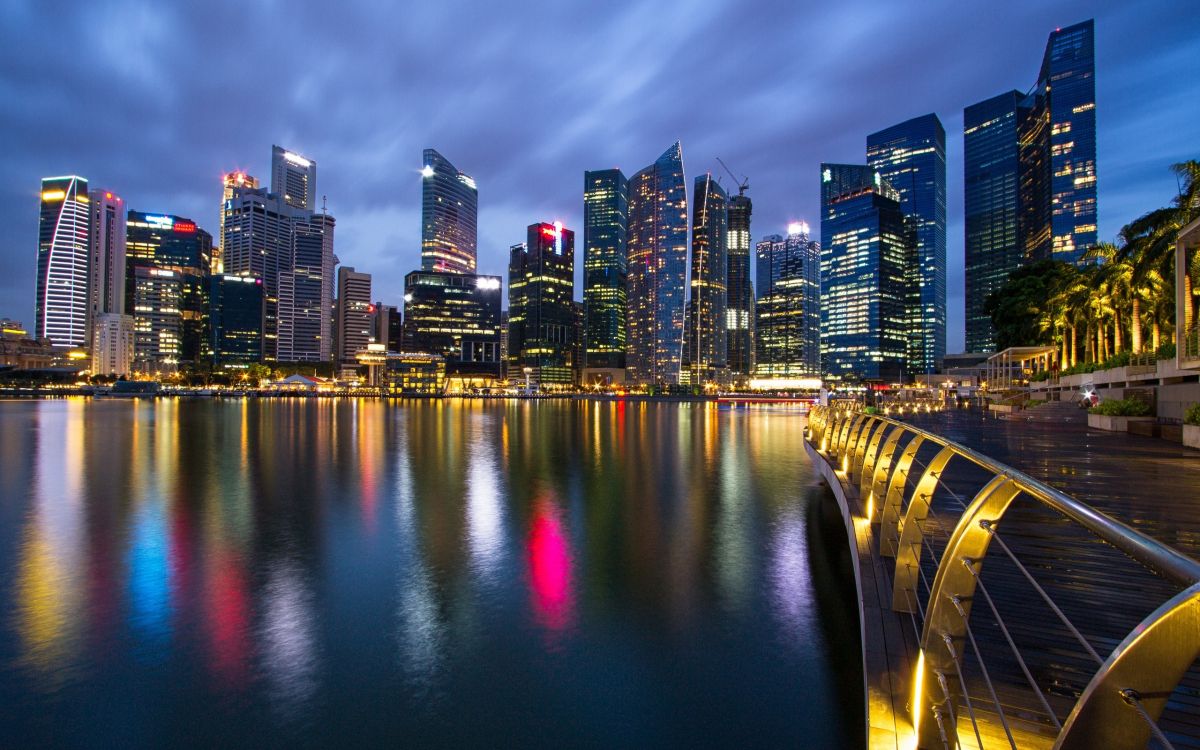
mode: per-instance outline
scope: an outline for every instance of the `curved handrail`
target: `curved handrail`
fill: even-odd
[[[895,557],[892,610],[920,615],[918,673],[912,697],[913,720],[919,747],[940,746],[955,728],[954,704],[960,696],[966,701],[973,725],[976,719],[961,681],[965,643],[980,657],[968,619],[978,586],[1039,701],[1050,710],[981,581],[983,561],[993,540],[1017,564],[1032,586],[1097,662],[1098,670],[1063,724],[1051,711],[1050,718],[1059,729],[1055,747],[1086,747],[1093,738],[1105,736],[1113,748],[1144,747],[1152,732],[1161,733],[1156,723],[1168,695],[1200,653],[1200,562],[1022,472],[935,433],[881,415],[833,407],[814,407],[809,416],[809,441],[860,494],[868,522],[874,524],[877,504],[881,526],[877,554]],[[1139,622],[1105,663],[997,534],[997,524],[1018,496],[1029,497],[1081,526],[1133,560],[1186,590]],[[948,463],[957,458],[977,465],[992,476],[973,499],[963,499],[963,508],[940,559],[924,611],[916,600],[925,522],[934,492]],[[924,442],[939,447],[937,455],[910,484],[909,473]],[[943,700],[926,694],[925,675],[936,676]],[[997,700],[984,662],[978,662],[993,699]],[[898,458],[894,458],[903,434],[912,436]],[[996,706],[1006,734],[1010,730],[998,701]],[[954,686],[946,678],[956,675],[960,685]]]

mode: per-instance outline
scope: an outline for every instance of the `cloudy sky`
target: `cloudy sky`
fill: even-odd
[[[478,182],[480,270],[504,275],[507,250],[533,221],[560,219],[571,229],[581,226],[583,170],[618,166],[630,175],[681,139],[688,177],[718,168],[716,155],[750,178],[754,237],[782,231],[789,220],[818,221],[818,162],[862,162],[867,133],[933,110],[943,120],[948,136],[949,351],[962,347],[962,107],[995,94],[1033,84],[1049,31],[1092,17],[1096,19],[1099,214],[1101,236],[1110,239],[1127,220],[1168,202],[1177,189],[1169,164],[1200,155],[1200,75],[1200,17],[1192,2],[797,2],[490,2],[71,2],[4,0],[0,16],[0,315],[32,323],[40,177],[73,172],[121,193],[132,208],[187,216],[215,232],[222,173],[239,167],[267,181],[273,142],[306,154],[318,162],[318,190],[338,220],[336,246],[341,262],[374,274],[375,298],[398,303],[404,274],[419,265],[420,154],[433,146]]]

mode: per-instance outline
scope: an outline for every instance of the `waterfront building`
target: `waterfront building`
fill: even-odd
[[[583,339],[584,359],[584,381],[623,382],[626,359],[627,271],[626,247],[628,214],[628,180],[620,169],[589,171],[584,173],[584,293],[585,322]]]
[[[501,378],[500,332],[502,283],[500,277],[448,272],[413,271],[406,275],[403,320],[403,351],[444,356],[448,389],[494,386]]]
[[[729,382],[727,366],[727,226],[728,196],[722,187],[708,173],[695,179],[692,208],[692,244],[689,300],[685,330],[685,359],[689,366],[688,382],[694,386],[726,387]]]
[[[135,317],[135,361],[143,371],[167,368],[171,371],[181,364],[193,364],[205,359],[205,317],[208,311],[207,280],[211,266],[212,236],[185,217],[129,210],[126,219],[126,310]],[[169,270],[171,275],[143,275],[140,289],[133,285],[137,268]],[[171,345],[158,337],[170,330]]]
[[[40,369],[50,367],[61,352],[56,352],[47,338],[31,338],[21,322],[9,319],[0,319],[0,369]]]
[[[422,270],[470,274],[475,272],[477,245],[477,189],[473,178],[459,170],[434,149],[425,149],[423,153],[422,182]]]
[[[864,165],[821,164],[821,348],[824,374],[836,381],[884,380],[893,382],[904,378],[907,374],[908,337],[909,264],[915,262],[915,237],[901,209],[899,193],[884,180],[878,171]]]
[[[745,386],[753,371],[755,351],[755,297],[751,274],[750,257],[752,200],[744,194],[746,186],[739,187],[739,194],[730,198],[728,212],[726,332],[727,338],[727,364],[731,378],[737,386]]]
[[[867,136],[867,164],[880,172],[882,178],[898,192],[902,210],[915,231],[917,262],[909,267],[910,287],[915,297],[909,304],[909,371],[913,373],[931,373],[937,370],[945,353],[946,329],[946,182],[945,131],[936,114],[926,114]]]
[[[263,360],[262,333],[264,298],[262,279],[250,276],[223,274],[215,274],[210,277],[209,294],[210,306],[208,322],[208,351],[211,357],[213,368],[223,370],[244,369]]]
[[[812,379],[821,377],[820,338],[820,283],[821,249],[819,243],[809,239],[809,226],[802,221],[788,225],[788,236],[769,235],[756,245],[757,290],[759,295],[756,306],[756,359],[754,378],[756,382],[794,383],[800,379]]]
[[[212,256],[211,273],[218,274],[224,272],[223,259],[223,245],[225,234],[225,205],[233,196],[234,188],[256,189],[260,187],[258,179],[240,170],[225,174],[222,178],[223,191],[218,223],[218,230]]]
[[[91,216],[87,180],[78,176],[47,177],[42,180],[39,225],[39,235],[35,306],[35,339],[48,338],[56,349],[69,349],[88,345],[89,271],[91,232],[90,227]]]
[[[279,196],[288,206],[312,212],[316,209],[316,161],[273,144],[271,166],[271,192]]]
[[[91,246],[89,302],[89,328],[94,334],[96,322],[102,313],[122,314],[125,310],[127,215],[122,198],[109,190],[94,190],[89,194],[91,213]],[[89,334],[89,342],[95,339]]]
[[[383,374],[383,384],[388,393],[394,395],[435,395],[443,392],[446,376],[446,360],[441,355],[409,352],[389,352],[386,356]]]
[[[279,300],[278,361],[291,363],[304,362],[328,362],[332,360],[333,326],[329,313],[333,303],[334,238],[335,218],[326,214],[314,214],[309,217],[298,217],[293,221],[292,253],[285,270],[280,271]]]
[[[1085,251],[1097,240],[1094,32],[1092,20],[1050,33],[1037,82],[1028,93],[1013,90],[969,106],[964,109],[964,171],[966,348],[971,351],[992,351],[995,343],[990,320],[984,309],[987,297],[1002,287],[1012,272],[1022,264],[1048,258],[1079,264]]]
[[[374,307],[371,302],[371,274],[358,272],[352,267],[342,266],[338,267],[337,327],[338,350],[336,360],[338,365],[343,368],[357,368],[356,355],[360,350],[364,350],[371,341]]]
[[[91,344],[91,370],[94,375],[127,376],[133,371],[135,342],[134,337],[135,318],[131,315],[111,312],[101,312],[93,317],[93,334]]]
[[[568,386],[574,383],[575,348],[574,269],[574,231],[564,228],[560,222],[541,222],[527,227],[527,242],[510,247],[509,278],[508,371],[512,376],[530,369],[532,381],[544,385]]]
[[[676,385],[680,382],[680,368],[683,345],[688,226],[687,203],[681,147],[677,141],[651,165],[640,171],[629,180],[629,211],[627,245],[627,281],[628,291],[626,380],[634,384],[657,387]]]

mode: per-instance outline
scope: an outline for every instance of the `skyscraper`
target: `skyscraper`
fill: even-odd
[[[629,210],[627,252],[628,264],[627,381],[641,385],[674,385],[679,383],[684,326],[684,291],[687,268],[687,204],[681,148],[677,141],[652,164],[639,172],[629,181]]]
[[[626,250],[628,212],[628,181],[619,169],[584,172],[584,282],[585,330],[584,336],[585,366],[588,370],[608,371],[609,378],[626,366],[627,265]]]
[[[289,206],[311,212],[315,210],[316,186],[316,163],[301,155],[278,146],[272,145],[271,192],[279,196]]]
[[[91,367],[93,374],[122,376],[129,375],[132,371],[134,359],[134,316],[119,313],[99,312],[93,318],[92,352]]]
[[[530,367],[532,379],[539,384],[571,385],[574,381],[575,317],[574,301],[574,232],[557,223],[543,223],[528,226],[526,242],[510,247],[509,278],[508,371],[512,377]]]
[[[434,149],[425,149],[423,153],[422,184],[422,271],[444,271],[456,273],[474,273],[476,268],[477,230],[477,188],[473,179],[460,171]]]
[[[1050,34],[1039,75],[1037,89],[1045,94],[1049,126],[1049,152],[1050,198],[1052,209],[1052,258],[1079,264],[1085,251],[1097,242],[1097,215],[1094,21],[1088,20],[1070,27],[1058,29]]]
[[[223,248],[221,244],[225,235],[225,205],[233,196],[233,190],[237,188],[256,189],[260,187],[258,180],[242,171],[235,171],[223,175],[222,181],[223,187],[222,199],[219,213],[218,232],[216,236],[217,243],[214,247],[211,272],[215,274],[223,273]]]
[[[865,380],[897,380],[906,376],[908,349],[909,264],[915,261],[915,237],[901,209],[899,194],[871,167],[855,165],[821,164],[821,347],[824,371],[831,379],[844,381]]]
[[[126,254],[126,210],[121,198],[109,190],[96,190],[90,195],[91,217],[91,271],[89,300],[90,314],[93,320],[101,313],[123,313],[125,308]]]
[[[209,289],[210,309],[208,330],[208,349],[214,369],[244,369],[263,360],[262,344],[263,340],[262,331],[264,298],[262,280],[256,277],[215,274],[211,276]]]
[[[337,361],[343,367],[357,367],[356,355],[370,343],[374,310],[371,300],[371,274],[357,272],[353,267],[340,266],[338,270],[337,327],[338,352]]]
[[[744,186],[739,188],[739,194],[730,198],[728,213],[726,326],[727,332],[727,362],[731,377],[738,384],[744,384],[752,373],[754,361],[754,340],[755,300],[750,268],[751,219],[752,205],[751,199],[744,195]]]
[[[307,219],[297,218],[293,222],[292,254],[286,270],[280,272],[278,361],[283,362],[330,362],[332,357],[332,324],[329,313],[333,301],[334,241],[335,218],[325,214],[314,214]]]
[[[867,139],[867,164],[879,171],[883,179],[899,192],[901,208],[915,230],[917,263],[910,265],[910,284],[917,298],[916,303],[910,306],[909,339],[909,371],[915,373],[931,373],[938,367],[945,355],[946,325],[946,173],[944,128],[935,114],[927,114],[907,121],[870,135]]]
[[[90,210],[87,180],[77,176],[43,178],[41,194],[35,310],[35,338],[49,338],[55,348],[66,349],[88,345],[89,270],[90,250]]]
[[[692,213],[692,243],[689,315],[686,325],[686,360],[690,368],[689,383],[693,386],[715,385],[727,387],[729,380],[727,366],[727,225],[728,195],[709,173],[696,178],[694,183]]]
[[[964,109],[966,294],[966,348],[971,351],[990,351],[994,346],[991,322],[983,308],[988,296],[1002,287],[1011,272],[1025,262],[1049,258],[1077,264],[1097,238],[1094,31],[1093,20],[1051,32],[1036,84],[1026,95],[1014,90],[970,106]]]
[[[493,385],[501,377],[501,304],[502,286],[500,277],[458,273],[414,271],[406,275],[403,323],[403,351],[444,356],[448,387]]]
[[[809,240],[809,226],[801,221],[788,226],[788,236],[772,235],[766,237],[756,245],[757,262],[756,349],[755,378],[784,382],[801,378],[818,378],[821,374],[820,341],[820,279],[821,249],[818,242]]]

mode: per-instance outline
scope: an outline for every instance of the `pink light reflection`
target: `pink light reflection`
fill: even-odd
[[[530,585],[535,619],[541,626],[554,631],[562,631],[571,625],[573,618],[573,597],[571,587],[571,566],[569,542],[557,508],[548,498],[539,498],[535,503],[527,547]]]

